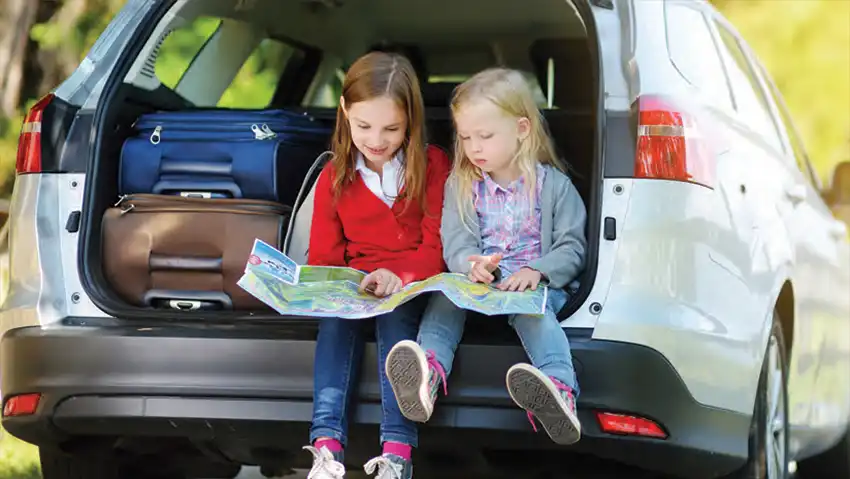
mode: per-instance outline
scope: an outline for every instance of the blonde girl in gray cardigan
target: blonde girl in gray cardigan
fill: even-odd
[[[579,392],[568,340],[555,315],[568,299],[563,287],[575,280],[584,266],[586,209],[572,182],[563,172],[537,106],[521,72],[499,68],[482,71],[456,89],[451,106],[457,130],[454,167],[447,184],[441,226],[444,258],[451,272],[467,274],[471,281],[486,283],[506,291],[522,291],[545,284],[550,288],[544,315],[510,315],[509,320],[519,336],[532,364],[518,363],[507,371],[506,383],[510,396],[526,412],[536,431],[535,418],[557,444],[570,444],[578,441],[582,432],[574,404]],[[417,341],[401,341],[389,352],[385,368],[403,414],[413,421],[425,422],[430,418],[440,387],[447,393],[446,382],[463,331],[466,313],[440,294],[432,299],[422,321]]]

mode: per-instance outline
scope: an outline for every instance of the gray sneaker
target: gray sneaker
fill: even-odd
[[[506,379],[508,391],[511,397],[518,406],[527,411],[528,416],[536,433],[535,418],[539,421],[552,440],[558,444],[565,445],[573,444],[579,440],[581,435],[581,426],[576,413],[575,400],[571,389],[562,383],[547,376],[538,369],[528,364],[516,364],[509,369]]]
[[[401,457],[394,454],[384,454],[368,461],[364,466],[365,472],[369,475],[376,474],[375,479],[412,479],[413,471],[412,461],[405,460]]]
[[[444,394],[447,394],[445,369],[436,360],[432,351],[425,352],[418,343],[408,340],[404,340],[397,343],[388,354],[385,366],[386,373],[401,411],[404,416],[410,420],[423,423],[429,420],[433,412],[439,389],[442,383]]]
[[[304,446],[303,449],[309,451],[313,456],[313,466],[307,475],[307,479],[344,479],[345,468],[341,461],[341,454],[334,454],[328,448],[324,447],[318,449],[312,446]]]

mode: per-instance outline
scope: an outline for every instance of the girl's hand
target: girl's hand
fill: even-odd
[[[503,291],[516,291],[521,292],[530,289],[535,290],[537,287],[542,277],[540,272],[527,267],[524,267],[504,281],[497,285],[497,288]]]
[[[477,255],[468,256],[468,261],[472,263],[468,276],[470,281],[488,284],[492,283],[495,278],[492,272],[496,270],[502,257],[501,253],[487,256]]]
[[[380,268],[368,274],[360,283],[360,292],[367,291],[378,297],[388,296],[398,292],[402,288],[403,284],[402,280],[393,272],[384,268]]]

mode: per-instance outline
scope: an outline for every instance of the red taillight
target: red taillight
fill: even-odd
[[[715,182],[715,159],[711,142],[721,140],[708,133],[708,118],[699,118],[691,112],[685,110],[669,98],[654,96],[641,96],[638,100],[638,128],[635,170],[635,177],[689,182],[712,188]]]
[[[34,414],[38,406],[40,399],[40,394],[36,393],[31,394],[25,394],[12,397],[7,400],[3,409],[3,416],[5,417],[22,416]]]
[[[603,412],[598,412],[597,417],[602,431],[611,434],[632,435],[656,438],[666,439],[668,434],[654,421],[641,417]]]
[[[29,111],[24,119],[20,133],[17,153],[16,170],[18,174],[29,173],[36,173],[40,172],[42,167],[41,160],[41,137],[43,112],[55,96],[51,93],[40,99]]]

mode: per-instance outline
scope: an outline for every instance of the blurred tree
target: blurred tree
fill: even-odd
[[[29,44],[29,31],[36,19],[37,12],[39,8],[39,2],[31,0],[2,0],[2,9],[0,9],[0,91],[3,95],[0,99],[0,111],[7,117],[11,117],[16,113],[21,101],[21,95],[24,82],[24,74],[26,55]]]

